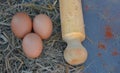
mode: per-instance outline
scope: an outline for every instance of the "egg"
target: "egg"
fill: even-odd
[[[11,28],[12,30],[16,37],[17,36],[19,38],[23,38],[24,36],[30,32],[31,32],[32,28],[32,23],[31,19],[26,13],[22,12],[17,12],[19,13],[16,13],[13,17],[11,21]]]
[[[30,33],[26,35],[23,39],[22,43],[23,51],[28,58],[35,58],[39,57],[42,51],[43,47],[42,41],[40,37],[38,37],[40,36],[35,33]]]
[[[33,20],[33,28],[34,32],[38,34],[42,39],[47,39],[51,36],[52,32],[52,28],[53,28],[51,19],[49,19],[51,18],[44,14],[40,14],[36,16],[35,17]]]

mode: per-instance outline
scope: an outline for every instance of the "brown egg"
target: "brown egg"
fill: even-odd
[[[33,28],[34,32],[38,34],[42,39],[47,39],[51,36],[53,25],[52,27],[52,22],[50,18],[46,15],[44,14],[40,14],[36,16],[33,21]]]
[[[22,45],[23,49],[23,50],[25,54],[28,58],[38,58],[36,57],[40,56],[41,52],[42,52],[43,46],[41,38],[39,37],[40,36],[35,33],[30,33],[26,35],[23,39]]]
[[[19,38],[23,38],[24,36],[30,32],[31,32],[32,28],[32,23],[31,19],[27,14],[23,12],[18,12],[20,13],[15,14],[12,19],[11,24],[11,28],[13,32],[15,35],[16,36]]]

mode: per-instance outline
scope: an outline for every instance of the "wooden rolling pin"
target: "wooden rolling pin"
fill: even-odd
[[[59,0],[60,6],[60,12],[61,20],[62,36],[63,40],[67,42],[67,47],[64,52],[64,57],[67,62],[72,65],[76,65],[81,64],[85,62],[87,58],[87,54],[88,56],[86,49],[82,46],[81,42],[85,39],[85,34],[84,25],[83,16],[82,9],[81,0]]]

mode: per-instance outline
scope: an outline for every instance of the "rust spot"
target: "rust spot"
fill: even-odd
[[[105,28],[105,36],[107,39],[111,39],[113,36],[112,30],[110,26],[108,24]]]
[[[117,56],[119,53],[116,51],[112,52],[113,57],[114,56]]]
[[[99,57],[103,56],[102,55],[100,52],[96,55]]]
[[[98,44],[98,48],[104,50],[106,50],[106,47],[103,43],[99,42]]]
[[[119,54],[118,50],[115,48],[114,49],[111,54],[113,55],[111,56],[118,56]]]
[[[89,10],[89,6],[87,4],[85,7],[85,11],[88,11]]]

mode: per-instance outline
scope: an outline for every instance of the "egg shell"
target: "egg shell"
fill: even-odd
[[[35,58],[39,57],[42,51],[43,47],[42,41],[40,37],[38,37],[40,36],[35,33],[30,33],[26,35],[23,39],[22,44],[23,50],[25,54],[28,58]]]
[[[52,28],[53,28],[51,19],[49,19],[51,18],[44,14],[40,14],[36,16],[35,17],[33,21],[33,28],[34,32],[38,34],[42,39],[47,39],[51,36],[52,32]]]
[[[31,19],[27,14],[23,12],[18,12],[20,13],[16,13],[13,17],[11,23],[11,28],[13,32],[15,35],[16,36],[19,38],[23,38],[24,36],[30,32],[31,32],[32,28],[32,23]]]

